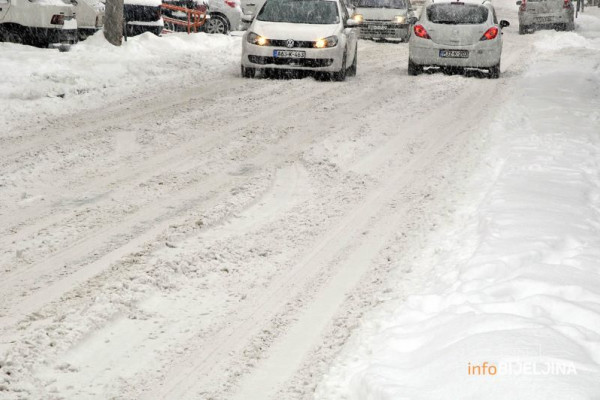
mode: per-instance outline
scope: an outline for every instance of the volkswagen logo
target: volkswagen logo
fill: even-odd
[[[288,39],[286,43],[286,46],[289,48],[293,48],[295,45],[295,41],[291,39]]]

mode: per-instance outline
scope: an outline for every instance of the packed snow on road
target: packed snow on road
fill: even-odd
[[[336,72],[335,80],[264,73],[247,66],[240,74],[242,52],[261,46],[260,33],[139,35],[114,48],[99,32],[65,52],[0,41],[0,204],[0,399],[317,399],[321,400],[600,399],[600,8],[588,7],[576,17],[574,31],[548,29],[519,35],[519,8],[513,0],[493,0],[497,19],[511,22],[502,31],[502,62],[498,79],[484,71],[408,70],[410,53],[417,44],[357,39],[356,75]],[[293,57],[315,49],[284,50]],[[335,47],[340,39],[326,38],[321,45]]]

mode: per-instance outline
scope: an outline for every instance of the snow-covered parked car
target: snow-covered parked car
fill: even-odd
[[[502,49],[502,28],[509,26],[508,21],[503,20],[498,22],[495,10],[490,1],[468,0],[458,1],[440,0],[435,1],[431,0],[426,3],[420,19],[414,27],[409,43],[409,50],[408,71],[409,75],[416,75],[422,71],[424,67],[440,67],[444,69],[470,68],[487,70],[490,78],[498,78],[500,74],[500,68]]]
[[[76,16],[78,27],[79,40],[83,40],[89,36],[91,36],[103,27],[105,11],[105,4],[99,0],[77,0],[72,3],[74,3]]]
[[[355,14],[362,22],[360,29],[360,38],[365,39],[398,39],[407,42],[411,33],[411,26],[416,20],[414,12],[412,8],[410,0],[358,0],[356,3]]]
[[[0,0],[0,40],[42,47],[62,46],[77,43],[77,25],[74,8],[70,1],[52,0]]]
[[[208,0],[209,15],[210,17],[204,26],[205,32],[210,33],[225,34],[234,31],[242,30],[243,25],[242,22],[243,12],[241,6],[240,0]]]
[[[519,16],[519,33],[524,34],[537,28],[544,28],[559,29],[569,31],[574,30],[575,26],[574,20],[575,16],[574,8],[572,0],[520,0],[515,3],[519,6],[518,18]]]
[[[125,32],[127,36],[133,36],[148,32],[154,33],[156,35],[160,35],[164,28],[164,23],[161,12],[161,0],[124,0],[124,18],[126,22]]]
[[[357,45],[358,33],[356,27],[360,24],[351,18],[343,0],[267,0],[252,22],[242,41],[242,77],[254,77],[256,70],[277,69],[306,70],[316,72],[321,76],[326,76],[338,81],[344,81],[347,75],[355,75],[357,70]]]

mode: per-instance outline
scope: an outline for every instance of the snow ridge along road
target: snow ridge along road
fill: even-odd
[[[507,77],[496,81],[433,74],[410,79],[406,74],[407,47],[361,41],[359,76],[341,84],[301,80],[244,80],[233,75],[238,46],[229,47],[230,54],[220,58],[224,77],[195,88],[155,79],[157,90],[142,99],[127,98],[127,111],[117,118],[107,117],[121,106],[117,102],[84,118],[79,115],[58,117],[41,132],[15,125],[2,140],[0,219],[2,228],[0,262],[0,371],[10,371],[0,377],[0,394],[12,398],[268,398],[310,397],[324,370],[323,361],[339,348],[339,339],[330,336],[333,321],[345,338],[361,312],[369,309],[387,277],[386,268],[375,268],[391,242],[418,243],[430,232],[421,226],[434,214],[450,210],[446,197],[478,162],[483,139],[480,133],[495,117],[491,95],[501,103],[510,93],[512,81],[523,70],[516,62],[527,58],[530,38],[516,44],[516,35],[507,31],[504,65]],[[357,314],[343,314],[351,304]],[[170,98],[159,103],[168,87]],[[467,119],[456,109],[469,110]],[[358,288],[373,287],[372,293]]]

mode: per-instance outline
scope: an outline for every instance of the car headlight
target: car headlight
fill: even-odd
[[[361,23],[365,20],[364,19],[363,15],[359,14],[356,14],[352,16],[352,19],[359,23]]]
[[[394,20],[395,20],[396,23],[400,24],[404,24],[406,21],[406,17],[402,15],[398,15],[400,16],[396,16]]]
[[[323,39],[320,39],[314,42],[314,47],[317,48],[328,48],[337,46],[338,40],[337,36],[331,36]]]
[[[249,43],[261,46],[267,46],[269,43],[269,39],[268,39],[253,32],[250,32],[247,37],[247,40]]]

